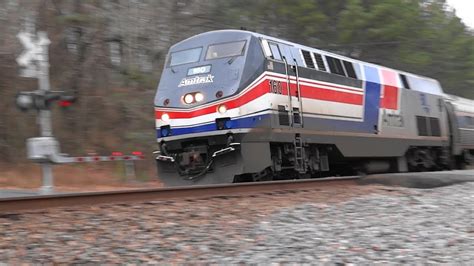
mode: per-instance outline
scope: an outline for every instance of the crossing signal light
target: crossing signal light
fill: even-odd
[[[70,95],[61,95],[58,101],[58,105],[61,107],[66,108],[72,105],[78,99],[74,96]]]
[[[58,102],[59,106],[64,107],[68,107],[73,104],[72,103],[71,101],[70,101],[61,100]]]
[[[34,95],[30,92],[21,92],[16,95],[16,97],[15,101],[16,105],[20,110],[24,112],[35,107],[35,100]]]
[[[37,90],[35,91],[25,92],[21,92],[17,94],[15,101],[17,107],[22,111],[26,111],[34,109],[37,110],[49,110],[52,102],[57,101],[61,107],[68,107],[72,105],[76,101],[76,97],[71,95],[66,95],[66,92],[62,91],[43,91]]]

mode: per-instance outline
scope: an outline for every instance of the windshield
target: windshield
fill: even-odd
[[[202,47],[197,47],[199,48],[195,48],[187,50],[175,52],[171,53],[170,66],[173,66],[197,62],[199,61],[202,49]]]
[[[237,42],[224,43],[220,44],[210,45],[207,51],[206,58],[206,60],[222,58],[240,55],[242,55],[244,50],[245,45],[245,41],[239,41]]]

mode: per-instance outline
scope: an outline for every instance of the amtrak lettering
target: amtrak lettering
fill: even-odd
[[[187,86],[192,85],[207,83],[213,83],[213,80],[214,76],[210,74],[207,74],[209,75],[203,77],[198,76],[190,78],[183,78],[178,86],[179,87]]]

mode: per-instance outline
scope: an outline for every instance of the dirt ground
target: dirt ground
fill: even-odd
[[[135,166],[136,172],[135,178],[126,177],[123,162],[93,163],[62,165],[55,165],[53,168],[55,191],[98,191],[122,189],[162,187],[162,184],[157,177],[154,162],[145,161],[137,161]],[[37,164],[30,163],[16,164],[10,164],[0,163],[0,189],[18,189],[35,190],[41,187],[42,183],[42,178],[41,167]],[[473,165],[468,169],[474,169]]]
[[[123,189],[147,187],[161,187],[162,185],[156,177],[156,171],[152,165],[146,162],[136,162],[136,174],[135,178],[126,177],[123,162],[112,162],[110,163],[93,163],[69,165],[55,165],[53,169],[55,190],[60,191],[95,191],[115,189]],[[42,183],[42,174],[40,165],[30,163],[26,164],[0,164],[0,189],[23,189],[34,190],[40,187]]]

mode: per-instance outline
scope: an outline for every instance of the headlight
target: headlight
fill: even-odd
[[[186,94],[184,97],[184,101],[186,104],[190,104],[194,102],[194,96],[191,94]]]
[[[164,122],[169,122],[170,120],[170,118],[169,114],[165,113],[163,113],[161,117],[161,120]]]
[[[194,95],[194,99],[198,102],[200,102],[204,100],[204,95],[201,93],[199,92]]]
[[[222,114],[226,113],[227,109],[227,107],[223,104],[221,105],[219,105],[217,109],[217,111],[221,114]]]

